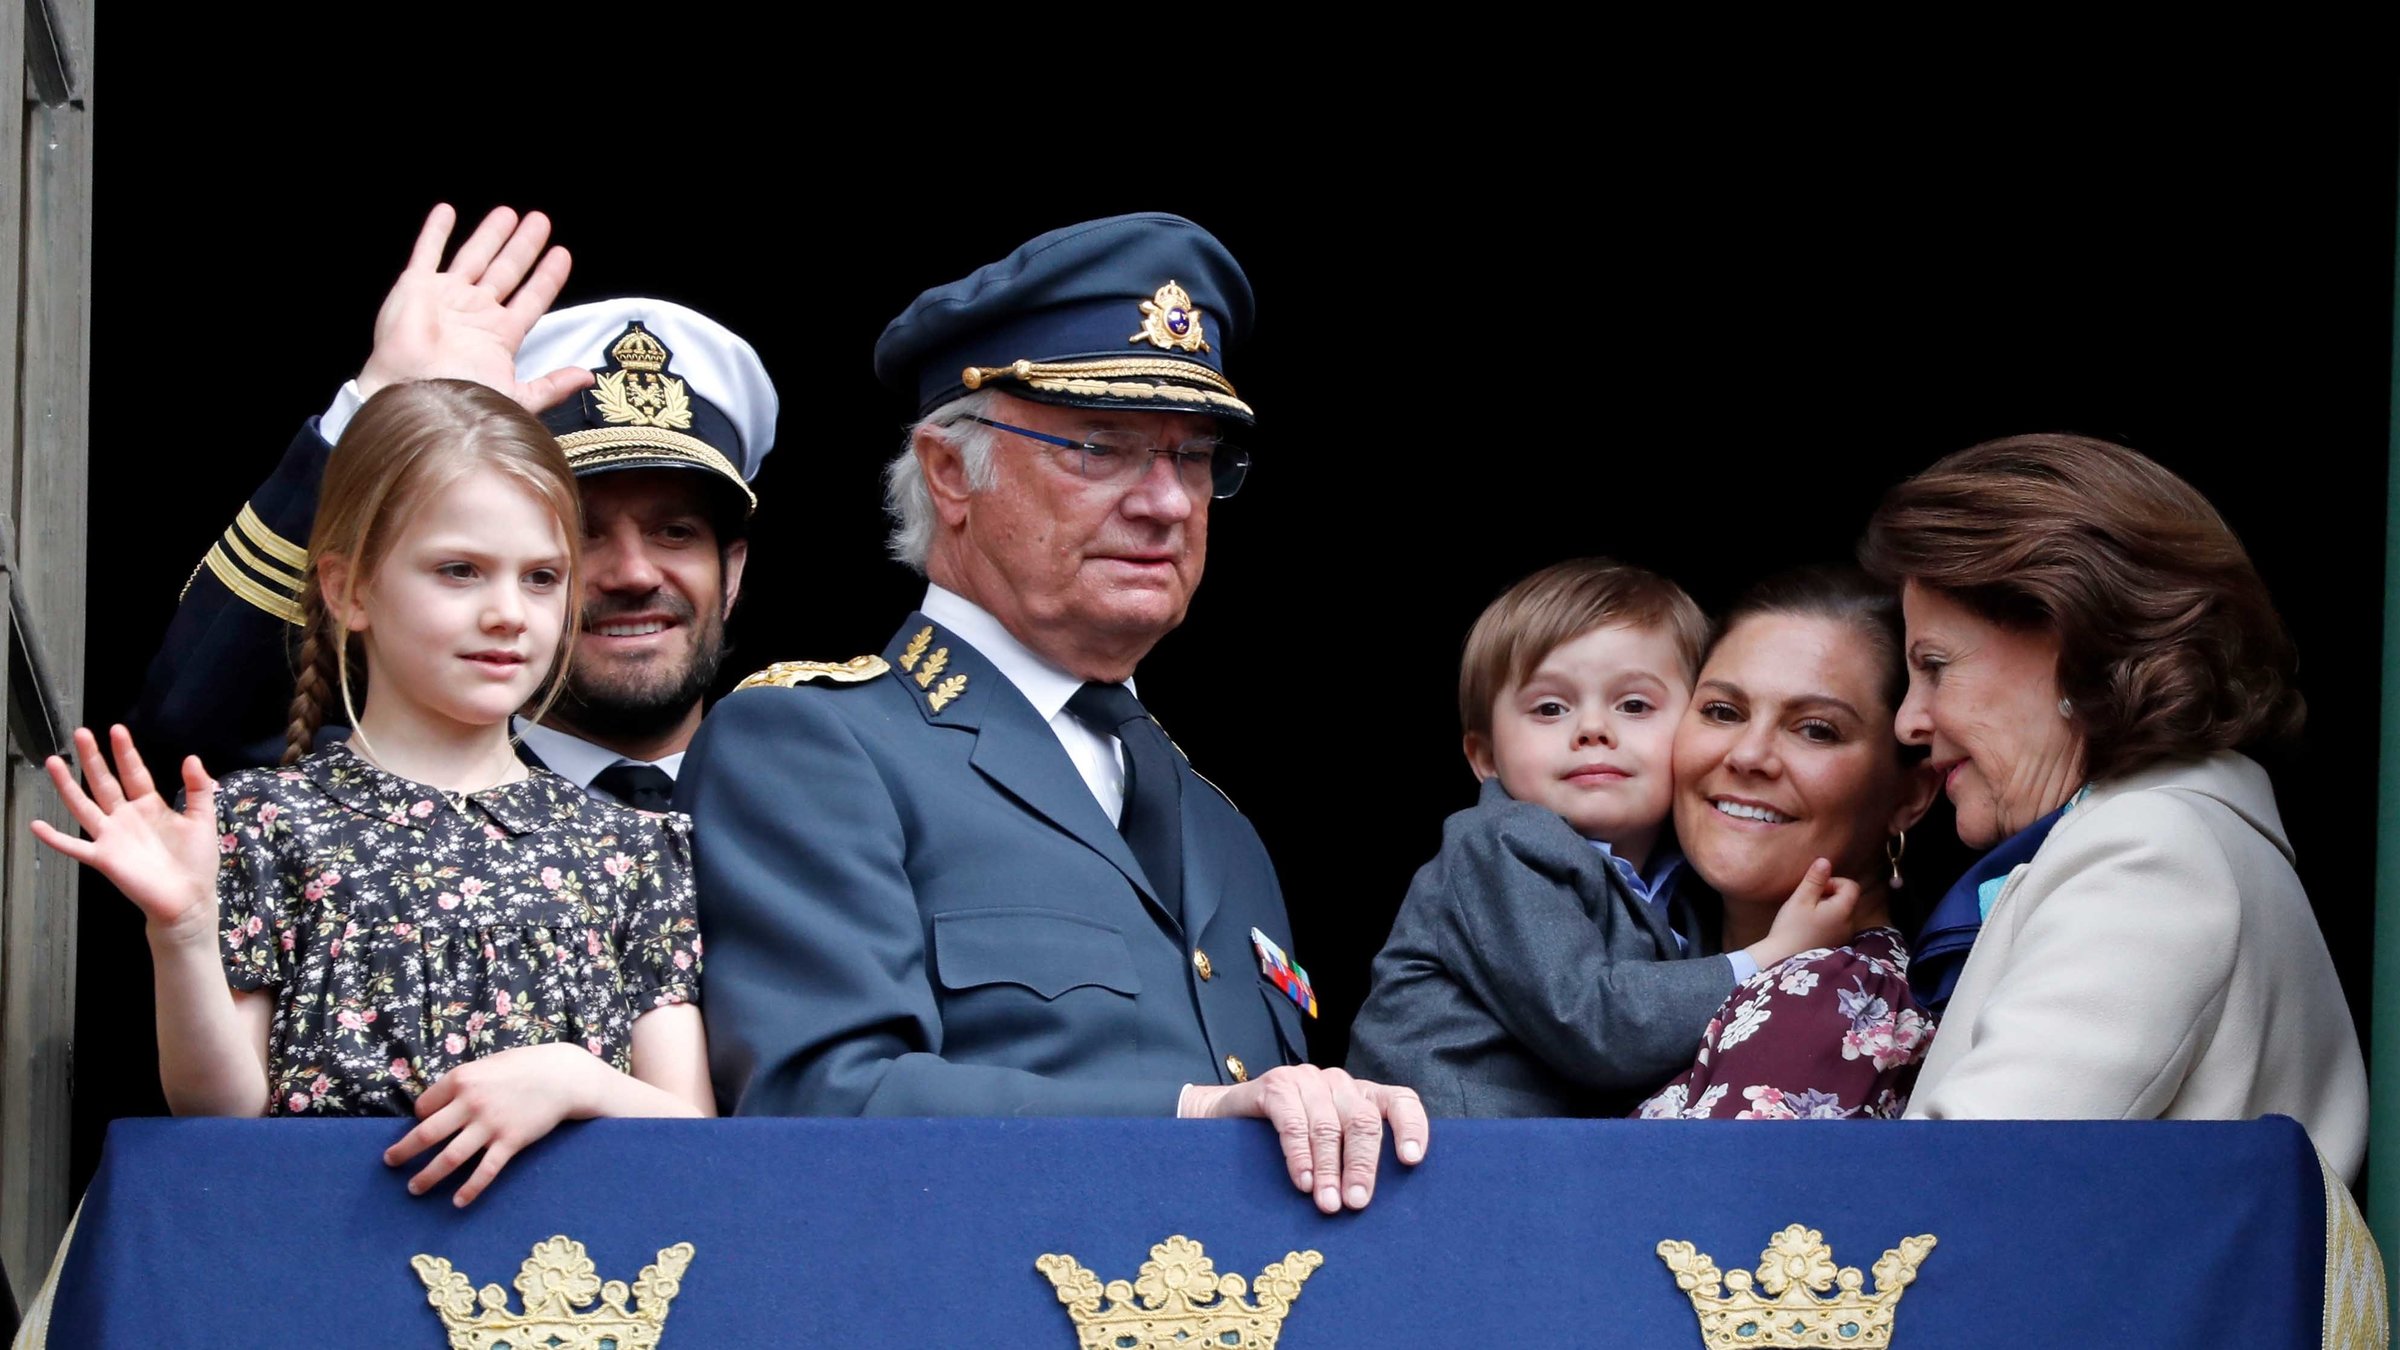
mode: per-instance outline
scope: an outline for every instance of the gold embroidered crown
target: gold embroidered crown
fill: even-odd
[[[687,1242],[663,1250],[630,1287],[621,1281],[601,1282],[583,1244],[559,1234],[533,1248],[514,1283],[523,1300],[523,1313],[507,1312],[507,1295],[498,1284],[486,1284],[478,1296],[467,1277],[442,1258],[419,1254],[410,1261],[428,1290],[428,1302],[437,1310],[449,1332],[451,1350],[500,1350],[504,1347],[556,1347],[560,1350],[656,1350],[663,1325],[695,1249]],[[628,1295],[639,1297],[639,1309],[627,1310]],[[580,1312],[597,1299],[601,1307]]]
[[[1889,1347],[1897,1302],[1937,1240],[1931,1234],[1906,1237],[1873,1266],[1875,1292],[1863,1292],[1861,1271],[1854,1267],[1837,1268],[1820,1232],[1794,1224],[1774,1236],[1763,1253],[1755,1281],[1748,1270],[1720,1274],[1712,1259],[1688,1242],[1662,1241],[1656,1249],[1692,1302],[1707,1350],[1734,1350],[1738,1347]]]
[[[1076,1325],[1082,1350],[1196,1350],[1200,1347],[1273,1350],[1280,1336],[1281,1324],[1307,1277],[1324,1262],[1319,1251],[1291,1252],[1262,1271],[1255,1285],[1255,1301],[1243,1300],[1248,1285],[1238,1273],[1218,1276],[1200,1244],[1178,1234],[1153,1247],[1135,1282],[1116,1280],[1105,1285],[1071,1256],[1047,1253],[1036,1260],[1037,1269],[1048,1277]]]
[[[637,322],[629,323],[628,331],[609,349],[609,355],[621,368],[649,373],[662,372],[670,358],[669,350]]]

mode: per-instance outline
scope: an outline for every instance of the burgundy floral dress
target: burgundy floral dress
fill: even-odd
[[[1858,933],[1845,946],[1804,951],[1750,977],[1731,993],[1708,1025],[1696,1064],[1638,1108],[1641,1118],[1792,1119],[1898,1118],[1934,1035],[1934,1020],[1913,1001],[1907,980],[1908,954],[1900,933],[1885,927]]]
[[[269,1114],[411,1115],[416,1094],[454,1066],[511,1047],[560,1041],[577,1045],[628,1071],[632,1023],[649,1009],[698,1000],[700,961],[687,816],[648,814],[599,800],[550,772],[470,795],[451,794],[389,774],[339,742],[286,768],[233,773],[219,786],[221,953],[234,990],[270,990],[276,999],[268,1050]]]

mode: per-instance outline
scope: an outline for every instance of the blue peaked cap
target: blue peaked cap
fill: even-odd
[[[1222,372],[1224,351],[1247,337],[1255,306],[1249,280],[1221,241],[1190,220],[1168,213],[1139,213],[1085,222],[1046,233],[958,281],[925,291],[888,325],[875,347],[875,369],[881,382],[918,400],[920,415],[978,389],[997,388],[1018,397],[1070,406],[1205,414],[1251,424],[1256,419]]]

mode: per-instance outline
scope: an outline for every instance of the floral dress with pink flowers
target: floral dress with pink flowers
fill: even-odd
[[[1934,1020],[1912,998],[1908,983],[1908,953],[1900,933],[1887,927],[1857,933],[1845,946],[1802,952],[1748,978],[1728,996],[1707,1027],[1696,1064],[1641,1105],[1641,1118],[1792,1119],[1896,1118],[1901,1115],[1934,1033]]]
[[[566,1041],[628,1071],[633,1021],[650,1009],[698,1000],[700,957],[687,816],[643,813],[598,799],[540,768],[524,780],[462,797],[391,775],[340,742],[285,768],[231,774],[219,785],[221,953],[233,989],[271,991],[276,999],[268,1050],[270,1114],[408,1115],[423,1088],[458,1064],[516,1046]]]

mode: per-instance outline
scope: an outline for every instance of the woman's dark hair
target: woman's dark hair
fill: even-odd
[[[1748,589],[1722,614],[1715,632],[1719,641],[1745,619],[1763,615],[1783,615],[1827,619],[1847,624],[1872,647],[1882,673],[1881,690],[1888,712],[1896,714],[1907,688],[1902,619],[1896,590],[1857,567],[1838,564],[1802,566],[1769,576]],[[1894,753],[1904,762],[1924,757],[1925,746],[1904,746],[1894,737]]]
[[[2037,434],[1993,440],[1953,454],[1889,492],[1868,526],[1859,557],[1869,572],[1893,587],[1910,581],[1943,594],[1994,623],[2054,633],[2062,646],[2057,677],[2085,741],[2087,772],[2094,781],[2121,776],[2166,758],[2255,746],[2297,735],[2306,705],[2295,687],[2297,656],[2253,562],[2219,514],[2198,491],[2156,462],[2105,440],[2064,434]]]

